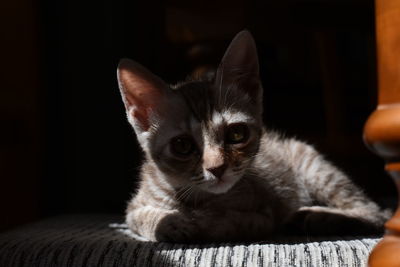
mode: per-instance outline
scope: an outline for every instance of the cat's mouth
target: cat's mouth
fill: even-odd
[[[212,193],[219,194],[225,193],[230,190],[233,186],[239,179],[241,177],[237,176],[224,175],[217,179],[216,179],[208,184],[206,190]]]
[[[230,182],[224,177],[222,177],[220,178],[215,180],[211,183],[210,183],[209,187],[223,186],[224,185]]]

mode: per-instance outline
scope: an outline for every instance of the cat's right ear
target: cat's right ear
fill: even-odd
[[[159,113],[167,93],[167,85],[158,77],[139,64],[129,59],[121,59],[118,66],[117,73],[119,86],[123,101],[128,115],[128,119],[133,125],[135,129],[145,132],[150,128],[152,120]]]

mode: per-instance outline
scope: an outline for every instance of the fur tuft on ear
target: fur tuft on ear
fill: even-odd
[[[251,98],[255,98],[255,100],[259,101],[262,95],[262,90],[259,78],[259,66],[256,46],[253,38],[249,31],[243,30],[236,35],[226,51],[217,71],[215,81],[215,86],[218,88],[226,88],[233,84],[240,84],[239,88],[246,91],[250,96]]]
[[[128,118],[136,130],[146,131],[150,128],[152,118],[161,108],[165,98],[167,85],[159,78],[139,64],[129,59],[121,59],[118,65],[117,74],[119,86],[123,101],[127,111]],[[130,115],[133,119],[133,123],[131,120]]]

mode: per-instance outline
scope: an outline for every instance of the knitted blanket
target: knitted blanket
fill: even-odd
[[[269,266],[366,266],[368,255],[380,238],[374,237],[339,237],[327,239],[304,237],[286,237],[279,240],[266,242],[245,244],[213,244],[191,245],[146,242],[135,236],[124,226],[122,217],[111,215],[70,215],[51,218],[0,234],[0,266],[118,266],[191,266]]]

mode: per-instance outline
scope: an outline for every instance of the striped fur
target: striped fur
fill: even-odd
[[[266,130],[262,123],[262,88],[258,75],[258,62],[254,42],[249,33],[244,31],[235,36],[222,61],[213,81],[189,81],[170,87],[139,65],[127,60],[122,61],[118,70],[118,78],[129,120],[134,128],[145,155],[145,161],[142,167],[140,187],[127,206],[126,221],[131,230],[137,234],[153,241],[189,242],[265,240],[289,227],[310,234],[335,234],[347,231],[353,234],[380,230],[391,212],[383,211],[373,202],[342,172],[328,161],[310,145],[294,139],[284,138],[273,132]],[[190,137],[194,150],[183,158],[173,153],[172,140],[181,136]],[[239,143],[228,143],[227,134],[236,124],[245,128],[246,137]]]

